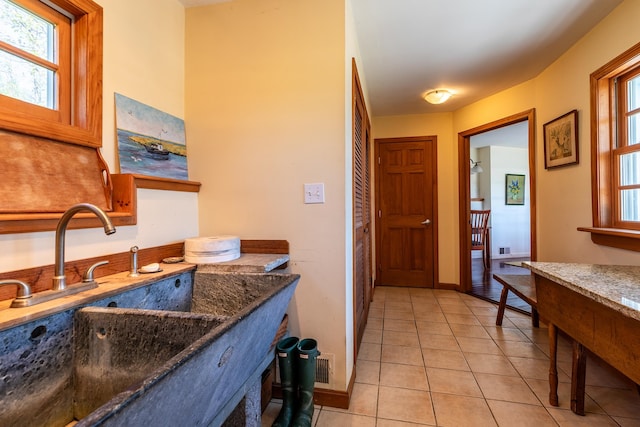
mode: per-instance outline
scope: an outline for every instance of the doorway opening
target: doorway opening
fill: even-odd
[[[535,112],[534,109],[463,132],[459,134],[460,224],[460,274],[462,291],[495,302],[499,301],[502,285],[493,279],[493,274],[529,274],[528,270],[511,265],[522,260],[536,260],[535,223]],[[481,212],[489,215],[485,238],[479,243],[477,231],[470,223]],[[528,312],[529,307],[515,298],[507,303],[513,308]]]

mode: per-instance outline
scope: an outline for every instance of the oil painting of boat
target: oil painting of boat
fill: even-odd
[[[120,94],[115,94],[117,136],[118,140],[118,154],[120,173],[129,173],[183,180],[188,180],[185,128],[183,120]]]

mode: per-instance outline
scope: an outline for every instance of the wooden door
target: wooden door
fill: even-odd
[[[437,258],[436,245],[437,222],[436,213],[436,137],[413,137],[411,138],[377,139],[377,211],[377,284],[391,286],[434,287]]]
[[[353,66],[354,89],[353,98],[353,200],[354,266],[354,302],[356,341],[356,355],[366,324],[371,296],[371,234],[370,229],[371,223],[370,182],[370,126],[357,74],[357,70],[354,61]]]

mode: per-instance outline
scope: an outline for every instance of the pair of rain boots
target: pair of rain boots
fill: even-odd
[[[317,341],[309,338],[300,340],[296,337],[288,337],[279,341],[276,346],[280,372],[280,378],[283,401],[281,411],[271,427],[307,427],[311,426],[314,408],[313,395],[316,370],[316,359],[320,353],[317,349]]]

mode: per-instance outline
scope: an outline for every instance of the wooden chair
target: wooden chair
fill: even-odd
[[[490,253],[488,224],[491,210],[470,210],[471,236],[471,250],[482,250],[483,265],[485,269],[489,268],[491,254]]]

